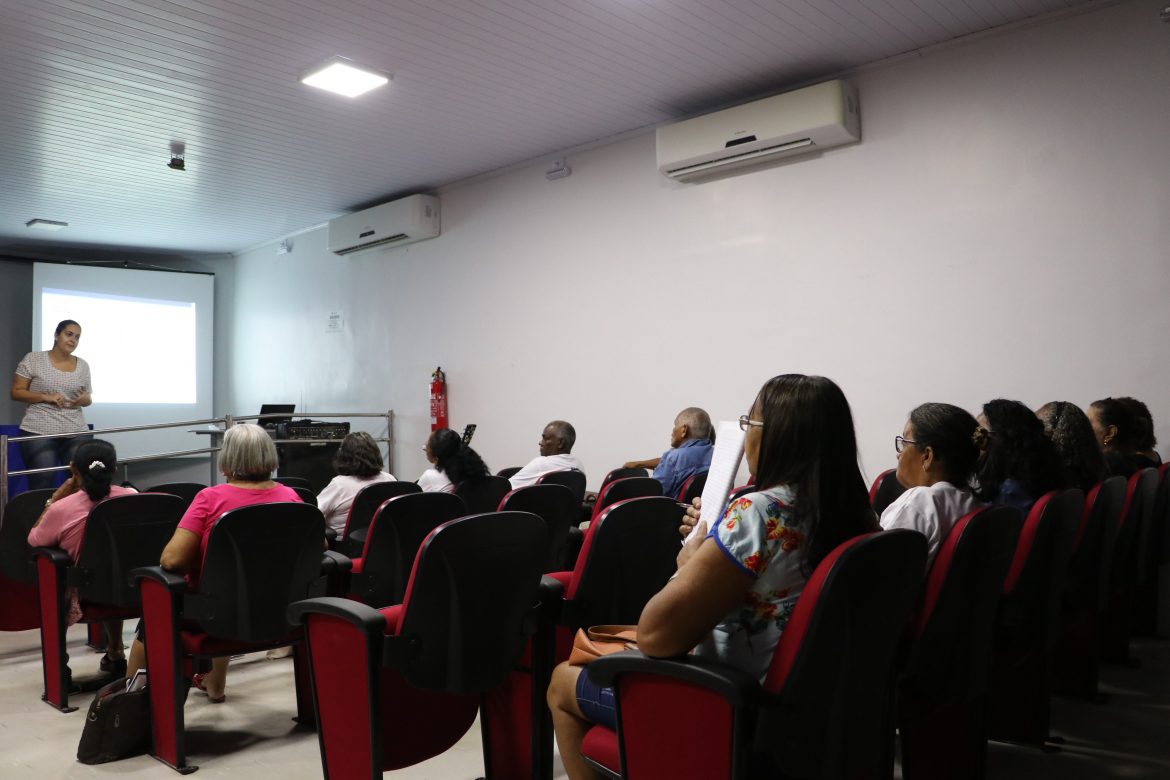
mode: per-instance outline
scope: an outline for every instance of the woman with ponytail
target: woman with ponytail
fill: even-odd
[[[456,485],[462,482],[481,479],[489,475],[488,468],[476,451],[463,443],[459,434],[449,429],[441,429],[433,432],[428,439],[424,448],[427,459],[433,466],[422,474],[418,482],[424,492],[454,492]]]
[[[78,561],[87,520],[91,509],[99,502],[109,497],[135,493],[132,489],[112,485],[116,467],[116,452],[114,446],[106,440],[94,439],[83,442],[76,450],[70,465],[70,477],[58,487],[47,501],[44,510],[29,534],[28,541],[31,546],[59,547],[67,553],[74,564]],[[110,620],[102,623],[107,639],[107,652],[100,665],[101,670],[116,678],[125,674],[126,664],[122,634],[122,620]],[[66,625],[72,625],[80,619],[81,613],[76,589],[70,588],[70,605]]]

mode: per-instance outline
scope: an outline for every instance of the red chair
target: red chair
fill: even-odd
[[[487,513],[495,511],[503,497],[513,488],[508,479],[493,475],[489,475],[480,479],[462,482],[456,485],[454,493],[462,499],[466,506],[469,513]]]
[[[646,468],[633,467],[629,468],[625,467],[619,467],[608,472],[602,481],[601,488],[616,480],[637,477],[646,477],[650,476],[650,472]]]
[[[387,499],[377,510],[365,536],[365,543],[360,557],[352,560],[349,596],[375,608],[400,603],[404,597],[412,565],[422,542],[436,527],[468,513],[462,499],[453,494],[437,492],[400,495]]]
[[[624,477],[613,480],[604,485],[598,494],[591,513],[590,522],[596,519],[606,508],[615,503],[633,498],[662,496],[662,484],[650,476],[640,477]]]
[[[692,475],[685,480],[680,487],[677,498],[679,502],[689,505],[692,504],[694,498],[701,497],[708,475],[708,471],[702,471]]]
[[[540,600],[541,568],[548,547],[544,522],[531,513],[505,512],[468,516],[440,525],[426,537],[415,560],[404,602],[379,610],[342,599],[314,599],[291,605],[288,619],[304,627],[311,667],[322,764],[325,777],[337,779],[381,778],[383,772],[413,765],[450,749],[471,727],[481,713],[485,770],[489,778],[529,777],[528,755],[518,756],[517,740],[527,747],[528,731],[520,735],[495,703],[498,698],[508,701],[515,667],[536,624]],[[537,698],[528,697],[529,706],[542,702],[543,688]],[[524,768],[518,774],[513,762]]]
[[[1148,524],[1153,513],[1159,478],[1157,470],[1151,468],[1138,471],[1129,477],[1110,565],[1107,601],[1103,612],[1101,625],[1102,637],[1101,656],[1106,662],[1130,664],[1129,641],[1133,626],[1140,576],[1140,542],[1143,528]]]
[[[332,589],[325,579],[348,570],[349,560],[324,548],[324,521],[319,509],[302,503],[282,502],[247,506],[227,512],[216,521],[210,533],[197,588],[190,590],[184,578],[155,566],[138,569],[131,573],[140,587],[145,630],[152,727],[152,756],[184,774],[198,768],[187,763],[183,707],[188,685],[197,663],[204,665],[211,658],[249,652],[293,644],[298,719],[304,726],[314,723],[307,662],[299,628],[294,629],[285,618],[290,603],[323,594]]]
[[[989,738],[1042,746],[1049,738],[1052,683],[1052,659],[1056,642],[1061,595],[1073,542],[1084,507],[1084,494],[1076,489],[1049,492],[1036,501],[1024,522],[1012,562],[1004,583],[995,632],[993,655],[988,691]]]
[[[0,530],[0,631],[18,631],[29,630],[40,626],[36,581],[36,569],[32,559],[32,549],[27,542],[29,531],[44,510],[45,501],[53,494],[53,489],[25,491],[11,498],[6,505]]]
[[[378,508],[387,500],[397,496],[414,494],[423,492],[417,483],[401,481],[374,482],[363,488],[354,498],[347,516],[345,526],[334,546],[340,552],[352,558],[361,556],[367,530]],[[311,502],[316,506],[316,501]]]
[[[76,710],[69,703],[71,679],[66,648],[66,624],[70,605],[69,588],[77,588],[82,613],[81,622],[88,623],[137,617],[142,614],[137,592],[130,586],[129,573],[138,567],[156,564],[185,510],[182,499],[174,495],[145,493],[111,497],[97,503],[91,510],[85,526],[79,558],[75,566],[65,551],[59,548],[34,548],[38,579],[44,688],[43,700],[64,713]],[[110,680],[100,679],[78,683],[82,691],[94,690]]]
[[[535,484],[510,491],[500,502],[498,511],[520,511],[534,513],[545,521],[548,532],[549,545],[543,571],[558,571],[566,568],[566,556],[570,529],[577,519],[580,506],[570,489],[562,485],[550,484]]]
[[[874,480],[870,490],[870,500],[875,512],[879,517],[886,508],[906,490],[897,480],[895,470],[891,469],[883,472]]]
[[[541,485],[546,484],[555,484],[562,485],[570,489],[579,505],[583,502],[586,491],[587,478],[584,472],[572,469],[555,471],[547,473],[538,478],[535,484]]]
[[[1135,630],[1143,636],[1170,637],[1170,464],[1162,464],[1157,470],[1159,477],[1158,487],[1153,504],[1153,511],[1144,527],[1139,546],[1140,559],[1139,564]]]
[[[763,684],[743,672],[703,658],[651,659],[633,651],[596,660],[586,669],[595,683],[616,687],[618,733],[601,725],[589,730],[581,750],[587,761],[609,777],[635,780],[671,777],[720,778],[891,778],[893,769],[893,682],[899,649],[919,591],[927,548],[924,536],[910,530],[861,535],[840,545],[820,563],[805,586],[778,645]]]
[[[922,601],[912,624],[908,657],[898,684],[898,727],[901,735],[902,769],[904,780],[982,778],[985,772],[986,734],[985,700],[996,616],[1005,578],[1012,561],[1022,520],[1018,509],[995,506],[972,512],[960,519],[943,541],[926,580]]]
[[[1126,493],[1127,481],[1123,476],[1109,478],[1095,486],[1088,493],[1073,540],[1073,547],[1063,588],[1056,645],[1054,656],[1054,688],[1056,692],[1093,700],[1099,699],[1098,678],[1100,659],[1100,619],[1108,593],[1109,571],[1117,528]]]

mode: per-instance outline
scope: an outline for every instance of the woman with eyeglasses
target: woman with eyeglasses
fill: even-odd
[[[756,491],[732,501],[713,529],[694,535],[678,555],[678,573],[644,608],[638,626],[639,649],[648,656],[667,657],[692,652],[734,666],[762,679],[807,578],[823,558],[842,541],[878,529],[857,463],[857,448],[851,412],[843,393],[829,378],[792,374],[774,377],[763,386],[740,426],[745,428],[745,454],[749,468],[756,478]],[[581,741],[593,722],[615,727],[613,691],[595,686],[579,666],[558,665],[547,694],[562,759],[570,779],[597,777],[580,756]]]
[[[954,524],[966,514],[984,505],[971,492],[971,484],[982,446],[986,443],[988,434],[967,411],[946,403],[925,403],[912,410],[901,436],[894,437],[897,460],[896,479],[907,490],[885,509],[880,520],[883,529],[908,528],[924,533],[928,542],[928,568]]]

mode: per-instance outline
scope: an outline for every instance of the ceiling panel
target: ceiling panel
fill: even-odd
[[[98,244],[155,251],[230,252],[309,226],[382,198],[430,188],[782,89],[787,86],[972,33],[1081,4],[1078,0],[872,0],[863,4],[814,0],[427,0],[334,0],[327,4],[294,0],[106,0],[0,0],[0,106],[0,247],[22,246],[43,238],[23,225],[34,217],[70,222],[53,240],[75,245]],[[301,73],[337,53],[394,75],[393,84],[352,102],[298,84]],[[187,171],[167,169],[171,141],[185,143]]]

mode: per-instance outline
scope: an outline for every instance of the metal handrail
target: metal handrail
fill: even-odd
[[[58,434],[41,434],[12,437],[0,433],[0,522],[1,524],[9,496],[8,483],[10,477],[56,472],[69,469],[68,465],[8,471],[8,444],[35,440],[151,430],[202,425],[222,425],[222,429],[204,431],[213,436],[219,436],[238,421],[260,420],[270,418],[286,418],[290,416],[285,413],[251,415],[227,415],[223,417],[90,430]],[[119,465],[195,455],[209,454],[210,478],[209,484],[213,484],[218,476],[217,455],[221,448],[217,445],[212,447],[119,458]],[[375,442],[393,445],[393,409],[382,412],[322,412],[304,413],[301,418],[386,418],[387,435],[383,437],[373,437]],[[275,445],[280,446],[287,444],[308,444],[338,442],[336,438],[313,438],[273,439]],[[388,445],[387,469],[391,469],[390,461],[392,452]]]

